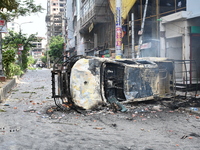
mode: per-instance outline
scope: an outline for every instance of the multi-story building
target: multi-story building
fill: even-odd
[[[67,45],[67,49],[71,54],[101,56],[103,55],[109,57],[111,56],[110,53],[115,46],[115,16],[112,12],[109,4],[110,0],[67,0],[66,13],[67,26],[66,28],[67,39],[66,37]],[[167,16],[171,14],[182,14],[182,12],[186,12],[191,14],[194,10],[190,9],[199,2],[199,0],[195,1],[189,0],[166,0],[168,1],[157,0],[153,1],[149,0],[147,7],[146,16],[144,26],[144,31],[142,35],[142,41],[147,45],[142,45],[140,51],[140,56],[163,56],[163,52],[160,52],[160,36],[162,41],[163,32],[160,30],[164,30],[163,25],[169,22],[163,21],[163,17]],[[127,9],[127,17],[122,19],[124,23],[123,25],[124,35],[122,40],[123,46],[123,57],[130,57],[132,44],[131,43],[131,28],[130,24],[131,18],[131,14],[134,13],[134,29],[135,33],[134,37],[135,41],[133,45],[137,51],[137,46],[139,42],[140,35],[137,34],[141,29],[141,27],[146,0],[136,0],[129,12]],[[48,37],[56,35],[62,34],[62,30],[61,25],[63,19],[61,15],[61,7],[64,0],[48,0],[47,24],[48,28]],[[194,17],[198,19],[197,15]],[[165,32],[172,30],[172,28]]]
[[[115,15],[112,13],[109,0],[72,0],[67,6],[67,10],[68,18],[67,16],[68,28],[67,32],[68,34],[68,44],[70,48],[69,51],[72,54],[99,56],[107,57],[114,56],[115,38]],[[158,56],[157,54],[159,49],[160,25],[159,18],[182,10],[186,10],[186,2],[183,0],[173,0],[163,1],[158,0],[154,1],[149,1],[147,8],[144,30],[143,35],[142,35],[144,43],[150,43],[156,47],[157,47],[154,53]],[[129,26],[131,19],[131,13],[134,13],[135,18],[134,21],[135,23],[134,30],[136,34],[134,35],[136,50],[140,36],[137,33],[141,28],[143,13],[145,5],[145,0],[135,0],[135,4],[133,6],[130,11],[129,11],[124,8],[127,14],[127,18],[123,18],[123,29],[125,34],[123,37],[123,57],[127,58],[131,57],[131,34],[130,36],[131,27]],[[140,54],[146,55],[146,51],[142,50]],[[73,7],[68,10],[69,7]],[[144,49],[144,46],[140,47]]]
[[[114,31],[115,30],[111,27],[114,23],[114,19],[109,7],[108,2],[107,0],[72,0],[71,4],[72,14],[68,11],[67,10],[68,26],[68,31],[67,29],[68,37],[68,43],[67,43],[70,48],[68,50],[71,55],[75,54],[82,55],[96,55],[97,50],[98,51],[103,50],[103,47],[107,46],[109,42],[109,44],[114,42],[114,39],[109,37],[113,35]],[[113,32],[109,32],[110,28]],[[67,6],[69,7],[68,3]],[[110,46],[113,45],[112,43]]]
[[[175,60],[175,65],[177,74],[176,76],[178,79],[178,83],[182,82],[186,84],[193,85],[197,82],[199,82],[200,74],[199,72],[200,68],[200,61],[198,57],[200,53],[199,51],[200,45],[199,40],[200,42],[200,11],[198,6],[200,5],[200,0],[188,0],[183,2],[181,1],[178,3],[180,8],[181,5],[185,6],[185,10],[173,13],[166,16],[161,17],[160,22],[160,54],[159,56],[171,58],[171,59]]]
[[[102,0],[83,0],[81,6],[80,11],[81,16],[80,21],[80,28],[79,32],[81,33],[83,38],[83,42],[85,46],[85,51],[86,55],[99,56],[103,50],[108,51],[108,48],[112,48],[114,43],[114,34],[115,28],[114,23],[115,25],[114,17],[110,10],[108,1]]]
[[[195,61],[197,70],[200,68],[200,62],[197,56],[198,52],[200,33],[199,22],[200,12],[198,8],[200,0],[149,0],[145,11],[146,0],[134,0],[135,3],[129,11],[124,8],[127,14],[125,18],[123,18],[123,25],[122,27],[124,35],[122,39],[123,46],[122,49],[122,57],[131,59],[134,48],[134,53],[139,57],[167,57],[176,60],[183,60],[184,64],[188,60],[187,68],[185,71],[183,64],[176,65],[181,71],[181,78],[186,78],[182,71],[191,72],[187,76],[191,78],[198,76],[196,71],[192,73],[194,69],[193,61]],[[68,50],[72,55],[76,54],[106,57],[113,57],[115,52],[115,14],[113,14],[111,10],[116,9],[110,7],[111,0],[72,0],[71,5],[72,13],[68,20],[68,45],[72,46]],[[134,24],[133,28],[131,27],[132,13],[134,14]],[[142,44],[138,51],[139,40],[142,39]],[[140,32],[143,24],[144,23],[143,32]],[[135,35],[131,35],[132,30],[134,30]],[[134,39],[134,44],[132,44],[132,39]],[[143,21],[144,12],[145,13],[145,17]]]
[[[32,47],[31,54],[31,56],[35,59],[40,59],[43,55],[44,57],[45,49],[43,45],[45,43],[41,42],[46,40],[45,39],[41,37],[38,37],[38,39],[42,39],[42,41],[40,42],[34,42],[31,44],[35,47]]]
[[[199,21],[200,13],[198,7],[200,4],[200,0],[148,0],[147,6],[146,4],[147,0],[132,0],[133,6],[129,9],[123,6],[121,10],[127,13],[123,19],[122,17],[123,23],[122,28],[123,32],[122,45],[122,58],[132,58],[134,52],[136,57],[167,57],[176,60],[188,61],[187,68],[185,70],[183,64],[178,65],[181,71],[189,72],[188,76],[191,78],[198,77],[197,72],[193,73],[194,65],[199,70],[200,66],[200,62],[197,56],[199,47],[200,33]],[[69,54],[69,56],[78,54],[79,55],[86,55],[104,57],[115,57],[115,11],[115,6],[110,5],[116,0],[67,0],[66,21],[67,19],[66,38],[67,43],[66,50]],[[48,36],[52,36],[54,30],[55,15],[52,15],[53,11],[57,12],[57,8],[53,7],[58,5],[59,0],[48,0],[49,8],[47,19],[47,21],[49,17],[49,21]],[[183,73],[179,76],[182,78],[186,78]],[[191,64],[191,62],[195,61],[196,65]],[[134,22],[134,26],[131,26],[131,22]],[[124,2],[129,3],[122,0],[122,6]],[[134,35],[131,35],[132,31],[134,31]],[[134,16],[134,20],[132,20],[132,16]],[[140,39],[142,43],[140,46]],[[142,30],[142,24],[144,25]]]
[[[47,13],[46,17],[47,31],[47,37],[58,36],[56,35],[64,36],[65,34],[66,21],[65,17],[66,19],[65,13],[66,15],[66,0],[48,0],[47,3]]]

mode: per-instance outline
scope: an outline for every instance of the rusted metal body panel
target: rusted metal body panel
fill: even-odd
[[[159,81],[158,79],[158,75],[159,69],[158,71],[157,65],[150,65],[147,67],[148,66],[139,65],[138,67],[128,66],[126,67],[125,74],[124,85],[124,90],[125,96],[127,101],[139,101],[141,97],[141,100],[148,99],[150,98],[151,99],[156,95],[158,94],[158,86],[157,86]]]
[[[67,65],[71,63],[70,59],[65,65],[67,69],[60,71],[62,72],[59,78],[62,84],[58,84],[58,91],[62,91],[60,95],[61,95],[62,101],[65,97],[68,99],[75,105],[82,108],[87,109],[91,109],[103,103],[109,102],[110,103],[117,103],[121,109],[126,110],[120,103],[124,103],[138,101],[150,100],[156,98],[164,97],[173,93],[170,85],[173,81],[173,66],[172,62],[165,59],[160,59],[154,58],[154,61],[145,58],[141,59],[131,60],[126,59],[116,60],[104,58],[94,57],[83,57],[74,60],[73,65]]]
[[[156,57],[150,57],[146,58],[142,58],[146,60],[152,61],[157,64],[159,72],[158,73],[158,84],[156,85],[158,89],[157,94],[158,92],[157,98],[170,98],[175,96],[175,86],[174,79],[175,81],[174,72],[174,64],[173,60],[170,60],[166,58]],[[154,99],[156,96],[155,94]]]

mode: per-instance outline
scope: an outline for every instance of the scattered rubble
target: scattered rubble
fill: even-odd
[[[0,112],[6,112],[6,110],[2,109],[0,109]]]

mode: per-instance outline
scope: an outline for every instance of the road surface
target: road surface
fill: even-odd
[[[20,80],[18,84],[11,92],[8,98],[4,102],[0,104],[0,150],[162,150],[200,150],[200,120],[198,116],[177,110],[172,110],[156,102],[135,104],[125,106],[130,110],[124,113],[120,112],[114,112],[110,106],[99,107],[99,110],[84,112],[86,113],[81,114],[73,110],[65,111],[57,111],[53,100],[51,97],[51,74],[49,69],[42,69],[34,71],[29,70]]]

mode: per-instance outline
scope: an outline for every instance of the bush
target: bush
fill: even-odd
[[[23,71],[22,71],[20,66],[16,64],[15,63],[15,50],[11,49],[9,50],[3,51],[3,64],[5,76],[8,78],[12,78],[15,75],[19,75],[23,74]]]
[[[32,56],[28,56],[28,61],[27,65],[30,66],[31,66],[36,63],[36,61]]]
[[[10,50],[3,51],[2,55],[3,57],[2,61],[3,61],[4,72],[7,78],[8,78],[12,77],[11,72],[10,64],[11,65],[14,61],[15,63],[15,51],[12,49],[8,49]]]
[[[16,75],[20,75],[19,76],[23,74],[25,72],[22,71],[20,66],[14,63],[13,63],[11,64],[10,65],[10,73],[11,77],[12,77]]]

